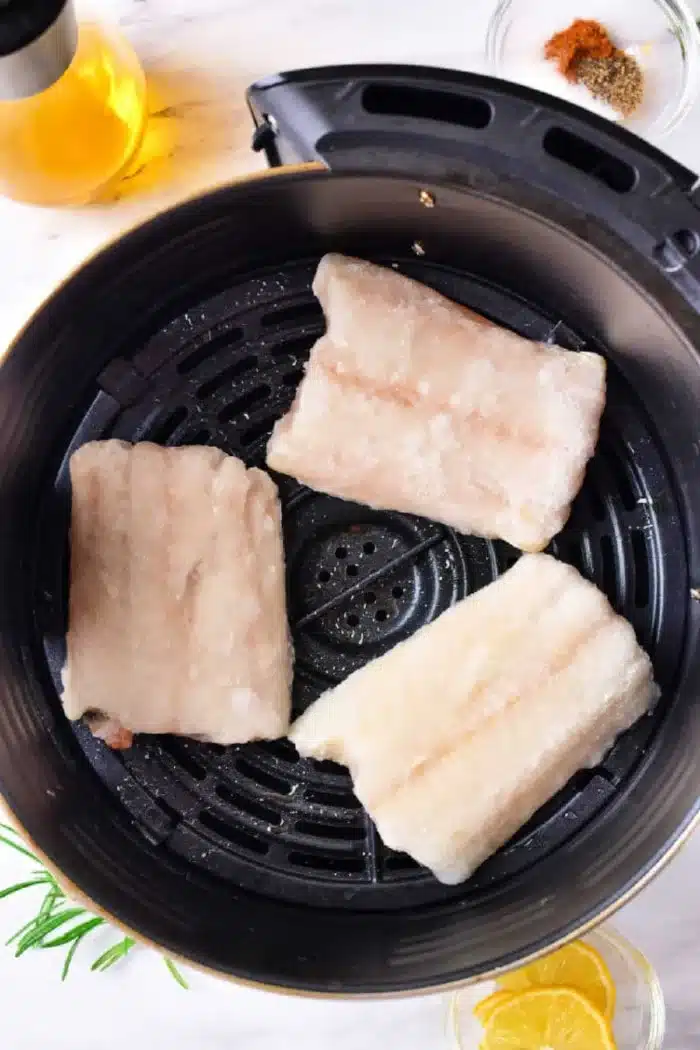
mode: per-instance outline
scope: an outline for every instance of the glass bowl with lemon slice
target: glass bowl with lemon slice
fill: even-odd
[[[456,992],[449,999],[449,1035],[452,1046],[458,1050],[584,1050],[661,1050],[665,1026],[664,1002],[659,982],[651,966],[642,954],[614,930],[606,926],[527,965],[497,978]]]

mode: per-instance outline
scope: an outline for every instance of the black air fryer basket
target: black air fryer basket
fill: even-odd
[[[548,97],[484,78],[415,67],[351,67],[290,74],[257,84],[250,93],[255,143],[274,165],[296,159],[319,162],[221,188],[156,217],[91,260],[44,305],[15,343],[0,373],[0,788],[31,841],[85,900],[167,951],[226,974],[277,988],[336,994],[383,994],[433,989],[491,973],[562,942],[607,915],[652,875],[689,833],[698,813],[700,730],[698,627],[700,467],[700,221],[692,174],[624,131]],[[599,446],[568,525],[550,548],[596,583],[633,625],[652,658],[663,695],[655,710],[620,739],[598,768],[581,772],[465,885],[447,888],[408,858],[385,848],[353,794],[347,771],[330,763],[302,761],[287,741],[223,748],[174,737],[137,738],[130,751],[113,752],[63,716],[57,690],[64,648],[69,549],[68,456],[85,440],[112,437],[174,444],[209,443],[261,465],[272,424],[290,405],[310,347],[324,327],[310,284],[317,260],[330,249],[390,264],[525,336],[604,353],[609,363],[609,392]],[[459,599],[490,582],[518,558],[516,550],[406,515],[374,512],[282,479],[290,616],[296,650],[295,711]]]

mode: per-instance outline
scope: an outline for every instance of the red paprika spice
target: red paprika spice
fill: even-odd
[[[607,59],[616,54],[617,50],[604,27],[595,20],[576,19],[568,28],[552,36],[545,45],[545,58],[556,61],[558,69],[569,81],[577,81],[576,67],[584,58],[599,59]]]

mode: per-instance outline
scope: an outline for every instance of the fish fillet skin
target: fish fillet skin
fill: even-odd
[[[223,745],[284,736],[290,724],[292,656],[287,622],[280,506],[276,486],[268,475],[217,449],[197,446],[166,448],[146,442],[133,445],[117,440],[90,442],[74,453],[70,461],[72,492],[70,588],[66,663],[62,673],[64,709],[71,720],[86,715],[93,732],[114,747],[128,747],[133,733],[170,733],[191,736]]]
[[[450,525],[462,532],[503,539],[526,551],[541,551],[565,523],[596,445],[605,396],[605,361],[599,354],[570,351],[519,337],[422,285],[387,268],[331,253],[321,260],[312,286],[326,316],[327,330],[313,348],[290,412],[276,424],[267,448],[267,465],[321,491],[382,509],[415,513]]]
[[[430,868],[440,881],[451,885],[467,879],[484,860],[504,844],[579,769],[596,766],[618,736],[648,710],[658,696],[650,660],[638,643],[631,625],[615,613],[603,594],[571,567],[545,554],[530,554],[492,584],[456,604],[418,632],[323,695],[291,726],[290,738],[302,756],[336,761],[349,767],[357,797],[373,819],[384,842]]]

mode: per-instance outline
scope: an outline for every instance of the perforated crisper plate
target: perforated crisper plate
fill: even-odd
[[[385,848],[353,793],[347,771],[332,764],[300,760],[288,741],[224,748],[178,738],[137,738],[131,751],[112,753],[80,725],[74,731],[92,766],[152,842],[221,877],[268,894],[318,905],[397,908],[480,890],[535,863],[594,818],[633,772],[663,715],[663,702],[619,741],[599,768],[581,773],[464,886],[447,889],[406,857]],[[310,289],[316,260],[248,278],[174,319],[129,359],[114,359],[99,378],[99,391],[73,440],[56,483],[63,528],[58,544],[47,532],[39,590],[39,614],[55,683],[63,659],[69,522],[68,454],[85,440],[112,437],[169,444],[210,443],[262,466],[267,437],[275,420],[289,407],[309,349],[324,327],[322,313]],[[432,522],[396,513],[380,513],[313,492],[287,478],[278,478],[283,499],[290,616],[296,649],[295,714],[306,708],[322,692],[463,597],[492,581],[519,557],[508,545],[465,536]],[[683,609],[672,605],[664,580],[684,573],[682,534],[665,466],[644,414],[621,375],[610,367],[608,399],[599,447],[570,521],[550,549],[592,579],[631,622],[652,657],[661,687],[670,685],[678,659]],[[419,261],[401,261],[398,268],[524,335],[580,349],[584,342],[565,326],[504,291],[467,276]]]

